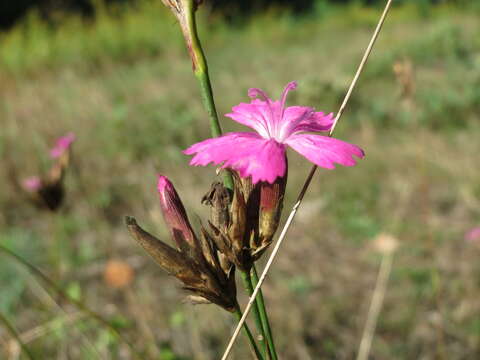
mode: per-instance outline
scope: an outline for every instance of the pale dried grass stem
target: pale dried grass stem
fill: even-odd
[[[368,311],[367,318],[363,332],[356,360],[367,360],[369,355],[375,331],[376,326],[386,292],[388,280],[391,272],[393,260],[393,252],[383,254],[382,258],[370,307]]]
[[[317,166],[314,165],[311,170],[304,184],[296,202],[292,209],[282,230],[278,240],[270,256],[251,297],[250,298],[241,318],[232,336],[222,357],[222,360],[226,360],[228,357],[238,336],[239,332],[249,313],[257,295],[276,256],[281,245],[292,222],[315,173]],[[339,120],[345,109],[351,95],[360,75],[362,72],[375,43],[382,28],[383,24],[392,4],[393,0],[388,0],[378,23],[353,79],[342,103],[329,133],[330,137],[332,135]]]

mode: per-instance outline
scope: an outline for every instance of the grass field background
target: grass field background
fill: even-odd
[[[101,8],[95,21],[68,16],[54,26],[43,23],[35,14],[0,36],[0,242],[42,270],[63,289],[111,321],[148,359],[215,359],[221,354],[234,323],[230,315],[212,306],[196,306],[180,303],[183,296],[179,283],[162,272],[128,235],[123,222],[124,215],[133,215],[149,230],[167,241],[169,235],[162,222],[155,184],[157,172],[171,177],[196,226],[195,214],[205,219],[208,211],[199,200],[214,179],[214,168],[191,168],[181,150],[209,135],[208,122],[176,23],[159,1],[144,1],[134,7]],[[480,223],[480,13],[477,6],[454,7],[447,4],[439,7],[403,6],[394,8],[337,131],[336,137],[360,145],[368,156],[355,167],[319,170],[264,289],[282,359],[352,359],[357,350],[381,259],[373,245],[379,233],[390,233],[400,241],[373,345],[371,359],[474,359],[480,356],[480,244],[464,241],[464,233]],[[231,26],[215,16],[201,13],[199,22],[220,115],[247,98],[248,87],[260,87],[276,98],[289,80],[300,82],[288,103],[312,106],[326,112],[337,111],[381,10],[354,5],[336,8],[320,1],[315,13],[298,19],[277,9],[253,17],[241,25]],[[128,347],[104,327],[72,307],[11,258],[0,255],[0,310],[13,324],[39,359],[131,359]],[[15,190],[10,181],[13,171],[22,179],[48,168],[48,150],[55,138],[71,130],[77,134],[72,166],[67,177],[67,202],[57,215],[36,210]],[[125,261],[136,271],[134,280],[126,289],[113,289],[104,279],[105,265],[113,259]],[[310,166],[304,159],[290,152],[286,207],[289,211]],[[14,359],[18,351],[8,333],[0,328],[0,358]],[[235,359],[248,358],[247,345],[241,340],[235,348]],[[222,125],[227,131],[244,129],[222,116]]]

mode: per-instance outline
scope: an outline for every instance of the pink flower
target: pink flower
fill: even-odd
[[[22,181],[22,185],[24,189],[30,192],[34,192],[38,190],[42,185],[41,180],[38,176],[33,176],[28,178],[27,178]]]
[[[249,90],[248,95],[252,99],[250,103],[242,103],[232,108],[232,112],[225,115],[235,121],[254,129],[257,133],[247,132],[234,132],[225,134],[220,137],[208,139],[193,145],[183,152],[188,155],[195,155],[189,164],[197,166],[204,166],[210,163],[218,164],[223,163],[222,168],[230,168],[238,171],[241,177],[252,177],[252,182],[266,181],[270,183],[274,182],[276,178],[284,176],[287,168],[286,157],[286,148],[289,146],[318,166],[333,170],[335,162],[345,166],[352,166],[356,164],[353,155],[363,159],[365,153],[357,146],[326,136],[308,134],[303,132],[324,132],[329,130],[333,124],[333,114],[326,115],[321,112],[316,112],[312,107],[295,106],[285,107],[286,98],[289,91],[294,90],[297,86],[296,82],[291,82],[285,87],[280,101],[273,101],[262,90],[255,88]]]
[[[465,240],[469,242],[475,242],[480,241],[480,225],[479,227],[475,227],[468,231],[465,235]]]
[[[71,145],[75,140],[75,134],[71,132],[66,135],[57,139],[55,146],[50,150],[50,154],[51,158],[59,158],[65,151],[69,149]]]

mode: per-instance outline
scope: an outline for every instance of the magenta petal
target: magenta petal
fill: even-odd
[[[316,112],[311,108],[299,106],[288,107],[285,111],[285,116],[286,118],[290,117],[294,118],[298,117],[303,113],[305,113],[306,109],[311,109],[311,111],[308,116],[301,118],[292,130],[294,133],[301,132],[314,132],[329,131],[333,124],[334,120],[333,113],[327,114],[320,112]]]
[[[326,115],[322,112],[315,112],[314,108],[299,106],[292,106],[285,109],[283,117],[281,121],[281,126],[278,134],[278,138],[283,140],[294,134],[301,132],[314,132],[329,131],[334,122],[333,113]]]
[[[271,108],[269,106],[266,101],[255,99],[248,103],[241,103],[233,107],[232,108],[232,112],[225,115],[235,121],[251,128],[258,132],[263,138],[268,138],[273,129],[273,119],[274,115]]]
[[[51,158],[57,158],[61,156],[65,151],[69,149],[71,145],[75,140],[75,138],[76,138],[74,133],[71,132],[61,137],[56,140],[56,143],[54,147],[50,150],[50,154]]]
[[[205,166],[210,163],[219,164],[238,155],[238,146],[243,147],[253,141],[263,139],[255,133],[239,132],[232,133],[228,133],[219,137],[207,139],[201,142],[195,144],[184,150],[184,154],[191,155],[197,154],[192,159],[190,163],[191,165],[200,166]]]
[[[34,176],[27,178],[22,181],[22,185],[25,190],[33,192],[38,190],[42,185],[41,179],[37,176]]]
[[[480,226],[478,227],[473,228],[465,234],[465,240],[474,242],[475,241],[480,240]]]
[[[251,176],[253,184],[262,181],[266,181],[272,184],[278,176],[283,176],[286,170],[285,151],[285,146],[273,140],[267,140],[254,133],[229,133],[220,137],[209,139],[193,145],[183,152],[188,155],[195,155],[189,164],[204,166],[210,163],[218,164],[223,163],[222,168],[231,168],[238,171],[241,177],[246,177]]]
[[[352,157],[354,155],[360,158],[364,158],[364,151],[357,146],[337,139],[324,136],[307,134],[299,134],[295,135],[292,135],[284,142],[302,155],[315,164],[320,167],[331,169],[335,168],[334,162],[346,166],[355,166],[356,160]]]

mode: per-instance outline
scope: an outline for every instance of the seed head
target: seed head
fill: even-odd
[[[136,241],[150,254],[160,267],[183,282],[185,289],[191,292],[198,303],[207,301],[218,305],[229,311],[234,311],[236,303],[236,291],[233,265],[219,250],[217,244],[203,227],[199,239],[195,234],[190,224],[184,207],[172,183],[165,176],[159,176],[158,183],[158,188],[162,213],[166,224],[177,247],[176,249],[161,241],[138,226],[134,218],[127,217],[126,221],[128,229]]]

